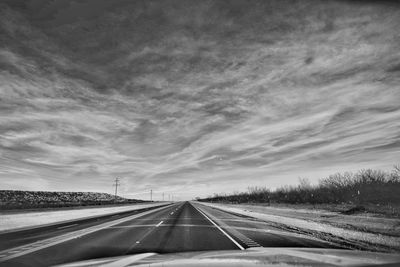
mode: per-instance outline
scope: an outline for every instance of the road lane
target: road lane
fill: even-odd
[[[169,216],[162,218],[163,222],[155,231],[151,231],[144,236],[128,250],[128,254],[148,251],[164,253],[194,251],[217,250],[227,250],[238,249],[238,247],[228,238],[223,234],[209,221],[188,202],[186,202],[177,210],[171,212]]]
[[[176,252],[215,250],[230,250],[260,246],[283,247],[332,247],[331,244],[284,232],[267,224],[255,221],[193,203],[187,202],[180,202],[157,210],[144,215],[118,223],[94,232],[29,253],[2,263],[0,261],[0,266],[45,266],[89,259],[147,252],[167,253]],[[62,230],[68,230],[75,227],[71,226]]]

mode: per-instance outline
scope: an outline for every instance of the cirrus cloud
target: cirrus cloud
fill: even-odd
[[[272,187],[295,182],[299,176],[307,176],[314,180],[330,173],[372,167],[388,169],[400,159],[400,78],[400,62],[399,5],[390,1],[212,1],[63,1],[33,0],[27,1],[5,0],[1,2],[0,33],[0,186],[6,189],[26,189],[110,191],[113,177],[123,177],[122,194],[137,196],[151,188],[157,192],[170,192],[185,199],[217,192],[243,190],[249,185],[266,185]]]

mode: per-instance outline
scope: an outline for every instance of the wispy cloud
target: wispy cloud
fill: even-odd
[[[128,195],[146,192],[151,188],[156,192],[169,192],[184,198],[245,189],[249,185],[276,186],[296,182],[299,176],[307,176],[314,180],[330,173],[369,167],[389,168],[400,159],[400,52],[400,6],[394,2],[326,1],[255,1],[250,4],[244,1],[144,1],[87,1],[80,3],[65,1],[5,1],[1,4],[0,25],[0,81],[0,187],[8,189],[30,189],[111,191],[112,178],[123,177],[122,193]]]

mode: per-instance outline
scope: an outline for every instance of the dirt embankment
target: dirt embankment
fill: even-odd
[[[116,204],[140,203],[145,201],[140,200],[124,198],[105,193],[89,192],[59,192],[37,191],[2,190],[0,190],[0,210],[9,210],[30,209],[53,208],[69,207],[92,206]]]

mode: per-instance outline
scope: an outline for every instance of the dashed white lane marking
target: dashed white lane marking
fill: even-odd
[[[162,221],[160,222],[155,226],[158,227],[164,222]]]
[[[200,210],[196,207],[192,206],[207,219],[219,230],[233,242],[239,249],[244,250],[244,247],[242,246],[228,234],[220,227],[214,222],[206,215]]]
[[[73,225],[68,225],[56,228],[59,229],[63,229],[71,227],[78,225],[79,224],[71,224]]]

